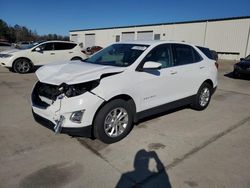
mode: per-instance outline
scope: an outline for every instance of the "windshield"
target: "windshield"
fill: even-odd
[[[134,63],[139,56],[147,49],[148,45],[127,44],[126,44],[114,44],[110,46],[95,54],[89,58],[85,60],[88,64],[89,63],[104,65],[117,66],[122,67],[126,67]]]
[[[249,55],[244,59],[248,61],[250,60],[250,55]]]

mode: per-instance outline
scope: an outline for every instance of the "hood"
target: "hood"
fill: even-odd
[[[0,52],[0,53],[5,54],[9,54],[13,53],[18,52],[21,50],[19,49],[14,48],[16,49],[5,50]]]
[[[81,61],[68,61],[68,62],[49,64],[51,65],[46,65],[40,68],[36,71],[36,74],[38,78],[41,82],[50,84],[55,85],[59,85],[62,83],[70,84],[74,84],[86,82],[98,79],[104,74],[114,73],[118,73],[123,71],[127,68],[125,67],[121,67],[107,66],[99,65],[95,64],[85,63]]]

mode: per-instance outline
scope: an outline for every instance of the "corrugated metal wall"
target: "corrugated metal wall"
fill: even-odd
[[[219,52],[233,53],[231,54],[219,54],[219,57],[223,59],[239,59],[240,57],[244,57],[250,53],[250,38],[249,34],[250,30],[250,18],[245,18],[243,19],[237,19],[214,21],[204,22],[190,23],[170,24],[150,26],[139,26],[124,28],[119,28],[100,30],[92,30],[84,31],[70,32],[70,39],[80,43],[83,42],[84,43],[86,34],[95,33],[95,45],[105,47],[115,42],[116,36],[119,35],[121,40],[123,33],[134,32],[134,40],[140,39],[140,33],[147,31],[153,31],[153,36],[156,34],[160,34],[160,40],[169,40],[184,41],[189,42],[196,45],[206,46]]]

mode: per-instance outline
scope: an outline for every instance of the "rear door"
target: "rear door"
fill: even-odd
[[[174,44],[172,45],[173,53],[173,59],[174,63],[173,70],[176,82],[175,83],[178,87],[174,88],[176,89],[176,98],[180,99],[183,98],[196,94],[202,82],[203,82],[207,75],[207,67],[206,63],[201,56],[192,46],[184,44]]]
[[[56,61],[63,61],[70,60],[76,55],[74,49],[77,45],[78,44],[73,43],[59,42],[55,42],[54,45],[54,53]]]

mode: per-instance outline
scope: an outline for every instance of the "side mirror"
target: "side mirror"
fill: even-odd
[[[241,61],[245,60],[245,58],[240,58],[240,62]]]
[[[38,48],[35,48],[36,53],[37,52],[41,52],[42,51],[40,47],[36,47]]]
[[[145,63],[143,67],[143,69],[161,69],[162,64],[157,62],[149,61],[145,62]]]

